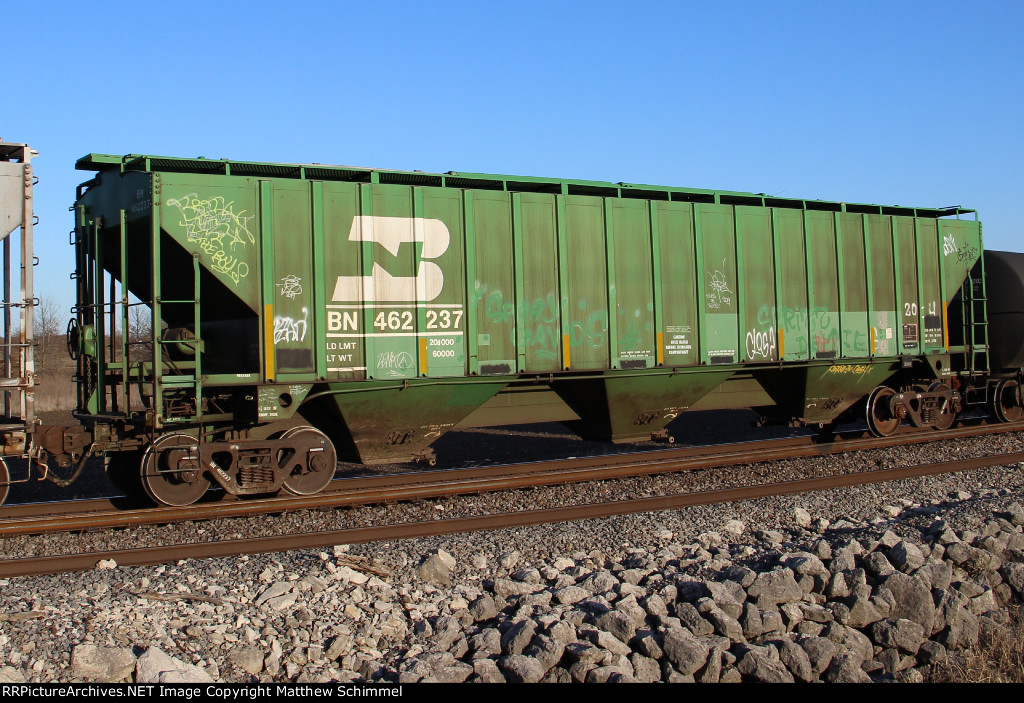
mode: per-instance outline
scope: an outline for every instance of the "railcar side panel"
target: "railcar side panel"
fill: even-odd
[[[365,378],[368,362],[361,332],[366,329],[368,324],[359,293],[363,276],[363,247],[348,241],[360,210],[360,185],[348,183],[324,183],[322,207],[323,251],[323,284],[326,296],[325,367],[327,379],[340,381]],[[369,322],[372,327],[372,315]]]
[[[915,223],[911,217],[895,217],[893,221],[894,225],[894,247],[896,263],[897,301],[900,322],[899,349],[900,354],[915,355],[920,353],[921,346],[918,301],[919,293]]]
[[[732,206],[722,205],[700,205],[697,216],[702,253],[697,273],[704,283],[703,307],[703,321],[701,339],[702,362],[708,364],[731,364],[737,361],[738,338],[737,301],[737,279],[734,212]]]
[[[918,308],[922,351],[927,354],[945,353],[945,324],[943,320],[944,298],[939,275],[939,257],[936,222],[918,218],[916,222],[917,226],[917,252],[919,264],[919,287]]]
[[[652,202],[652,218],[657,219],[658,253],[660,284],[660,293],[654,301],[662,316],[656,332],[661,336],[662,363],[669,366],[692,366],[698,364],[700,359],[698,320],[698,284],[701,278],[695,275],[695,251],[693,219],[693,206],[687,203]]]
[[[455,189],[423,188],[413,190],[415,218],[414,227],[423,227],[422,232],[414,232],[417,247],[410,247],[417,278],[423,282],[417,289],[417,335],[412,338],[417,346],[419,374],[429,377],[454,377],[467,375],[467,333],[466,302],[467,284],[464,249],[466,234],[464,227],[462,193]],[[441,237],[442,227],[448,230],[448,247],[434,258],[430,247],[441,247],[430,239],[431,235]]]
[[[807,211],[805,215],[805,231],[807,239],[807,262],[810,273],[809,306],[810,337],[812,341],[812,359],[834,359],[840,356],[839,299],[835,222],[833,212]]]
[[[614,243],[607,249],[614,262],[615,300],[609,306],[610,335],[616,342],[618,352],[610,366],[625,369],[648,368],[656,365],[656,338],[654,326],[654,304],[653,260],[649,206],[644,200],[607,199],[611,213],[611,225],[609,229]]]
[[[867,302],[867,275],[862,215],[843,213],[838,218],[840,225],[837,231],[839,287],[841,294],[840,334],[841,338],[841,357],[846,358],[864,358],[870,356]]]
[[[735,214],[736,226],[739,310],[743,319],[737,323],[744,337],[740,357],[741,361],[760,363],[778,360],[778,326],[773,311],[777,308],[776,297],[775,255],[772,244],[771,210],[759,207],[736,206]]]
[[[517,370],[523,372],[552,372],[568,367],[572,359],[566,357],[565,337],[568,333],[566,315],[570,315],[568,293],[565,289],[563,266],[559,254],[559,219],[554,196],[543,194],[511,194],[513,201],[513,225],[516,236],[513,274],[516,287],[510,319],[515,335],[518,361]],[[491,249],[487,232],[477,234],[477,245],[482,251]],[[577,347],[584,341],[582,327],[578,330]],[[505,259],[505,265],[510,267],[514,259]]]
[[[610,339],[609,324],[609,311],[615,292],[609,288],[609,274],[606,225],[604,202],[601,198],[592,196],[558,196],[565,198],[565,228],[564,233],[568,255],[568,286],[565,305],[568,327],[567,333],[568,361],[563,357],[563,366],[574,371],[608,369],[610,356],[617,341]]]
[[[802,210],[776,209],[774,213],[776,265],[780,272],[779,301],[774,311],[765,311],[764,320],[759,318],[759,322],[768,322],[774,317],[777,321],[779,332],[780,358],[784,361],[804,361],[810,358],[813,339],[810,333],[806,256]]]
[[[865,225],[869,232],[866,262],[870,269],[871,313],[872,323],[870,349],[872,356],[891,357],[899,354],[898,329],[896,311],[896,279],[892,241],[891,217],[879,215],[866,215]]]
[[[310,183],[211,176],[165,174],[162,226],[190,252],[198,255],[226,288],[264,316],[274,343],[265,361],[281,380],[305,379],[319,369],[333,379],[438,377],[517,372],[535,373],[700,364],[840,359],[944,352],[943,310],[957,288],[941,281],[965,277],[973,248],[969,223],[941,220],[946,232],[945,267],[940,276],[936,221],[920,218],[708,204],[680,204],[584,196],[470,191],[391,184]],[[324,282],[322,310],[312,303],[316,279]],[[957,234],[968,253],[949,263]],[[314,237],[323,242],[323,257],[316,258]],[[700,267],[691,257],[699,241]]]
[[[433,299],[440,291],[433,289],[426,291],[427,270],[439,265],[432,261],[426,266],[417,268],[416,231],[413,216],[412,189],[404,185],[375,184],[364,187],[364,208],[354,228],[362,243],[364,267],[364,287],[358,300],[363,306],[365,326],[362,336],[367,349],[367,378],[409,379],[417,376],[417,301],[421,296]],[[446,241],[432,243],[437,250],[447,250]],[[443,231],[451,231],[442,222]],[[366,270],[367,261],[371,268]]]
[[[511,207],[509,194],[490,191],[467,191],[465,196],[467,225],[467,269],[472,265],[475,273],[466,279],[469,296],[467,321],[471,321],[468,343],[471,349],[475,343],[476,359],[470,358],[469,370],[484,375],[509,374],[518,370],[517,351],[517,332],[515,324],[516,296],[516,270],[514,254]]]
[[[263,212],[262,250],[270,255],[264,257],[262,278],[264,309],[273,326],[273,343],[267,347],[268,359],[274,370],[273,374],[278,381],[307,380],[316,370],[315,353],[324,328],[317,325],[316,276],[313,265],[313,229],[311,183],[274,181],[271,186],[262,188],[261,193],[270,196],[269,202],[261,202],[263,210],[270,209],[270,213]]]

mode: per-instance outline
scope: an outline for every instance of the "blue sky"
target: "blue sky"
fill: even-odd
[[[277,2],[38,2],[5,4],[4,93],[0,137],[37,148],[38,292],[72,305],[72,250],[67,244],[75,185],[89,176],[73,170],[75,159],[89,152],[345,164],[409,170],[486,172],[742,190],[795,197],[916,206],[961,205],[979,210],[988,248],[1024,250],[1019,212],[1024,181],[1024,2],[531,3]]]

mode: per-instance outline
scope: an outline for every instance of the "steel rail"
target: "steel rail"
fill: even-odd
[[[395,486],[436,482],[440,476],[456,480],[528,473],[542,474],[550,471],[556,463],[563,467],[603,467],[622,462],[626,457],[647,458],[653,460],[690,458],[715,455],[730,447],[743,447],[752,450],[773,450],[783,447],[834,447],[838,441],[844,442],[840,451],[882,448],[891,446],[1018,431],[1024,431],[1024,422],[975,425],[966,424],[943,431],[926,430],[905,426],[895,435],[883,438],[863,437],[864,430],[844,431],[828,442],[815,435],[642,451],[567,459],[460,468],[407,471],[394,474],[340,478],[335,480],[320,496],[343,492],[350,493],[376,487]],[[76,515],[117,510],[142,509],[168,512],[166,508],[152,506],[144,498],[108,497],[67,501],[14,504],[0,508],[0,522],[18,519],[39,518],[57,514]],[[254,505],[256,500],[277,500],[281,510],[301,509],[303,498],[281,495],[260,499],[240,498],[226,494],[213,494],[209,497],[183,509],[196,511],[221,496],[220,511],[229,510],[225,506],[237,500]]]
[[[580,468],[610,466],[627,458],[658,460],[668,458],[691,458],[721,454],[723,449],[737,447],[765,450],[791,446],[795,447],[810,445],[812,437],[802,436],[743,442],[660,449],[564,459],[456,468],[403,471],[399,473],[337,478],[323,491],[316,496],[322,497],[335,493],[349,493],[384,487],[405,486],[438,482],[440,478],[461,480],[531,473],[541,474],[551,471],[555,465]],[[54,508],[66,506],[78,514],[136,508],[167,512],[167,508],[155,507],[143,498],[115,497],[5,505],[0,511],[0,521],[48,516],[54,512]],[[218,504],[222,509],[236,501],[255,503],[259,501],[277,501],[283,510],[296,509],[294,505],[306,502],[304,498],[282,494],[260,498],[245,498],[224,494]],[[205,497],[201,502],[182,508],[186,510],[201,510],[205,504],[213,501]],[[1024,422],[1020,428],[1024,432]]]
[[[419,500],[458,495],[599,480],[623,479],[653,474],[715,468],[819,456],[1024,429],[1024,423],[975,427],[962,427],[942,433],[917,432],[883,438],[862,439],[855,442],[807,443],[803,437],[747,443],[589,457],[578,459],[419,472],[335,481],[335,489],[312,496],[280,496],[219,502],[210,501],[182,507],[164,507],[130,510],[109,508],[85,512],[14,516],[0,518],[0,537],[59,532],[238,517],[313,509],[328,509],[380,503]],[[742,449],[723,452],[724,447],[738,447]],[[80,501],[58,504],[73,507]]]
[[[664,458],[711,456],[721,453],[723,448],[739,446],[764,449],[807,445],[808,436],[736,443],[707,445],[666,450],[653,450],[577,458],[459,468],[410,471],[382,475],[336,478],[318,497],[339,493],[351,494],[377,488],[435,483],[442,477],[451,481],[532,473],[540,474],[551,471],[554,466],[593,467],[610,466],[626,457],[642,457],[657,460]],[[161,511],[166,515],[174,509],[151,505],[144,498],[108,497],[7,505],[0,509],[0,522],[64,515],[80,515],[116,510],[143,509],[153,512]],[[177,510],[202,511],[205,505],[221,498],[218,504],[221,515],[228,516],[234,501],[241,501],[249,505],[264,505],[266,501],[274,501],[280,511],[300,509],[307,503],[306,498],[285,494],[253,498],[241,498],[227,494],[214,494],[196,503]]]
[[[811,478],[698,492],[497,514],[398,524],[390,526],[338,529],[281,536],[171,545],[68,555],[23,558],[0,561],[0,577],[27,576],[93,569],[100,560],[115,560],[119,566],[135,566],[161,563],[188,558],[216,558],[258,553],[268,553],[374,541],[403,539],[540,524],[588,519],[786,495],[949,473],[1024,462],[1024,452],[1011,453],[906,467]]]

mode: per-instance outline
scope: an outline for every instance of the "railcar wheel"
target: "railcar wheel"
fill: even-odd
[[[951,399],[945,398],[942,403],[939,416],[935,422],[931,424],[931,427],[937,430],[946,430],[953,426],[956,419],[956,413],[953,409]],[[951,389],[945,384],[938,382],[931,384],[928,390],[931,392],[947,392]]]
[[[866,420],[871,434],[877,437],[883,437],[891,435],[897,430],[901,423],[900,419],[892,416],[889,404],[889,399],[896,395],[894,390],[885,386],[879,386],[870,393],[866,405]]]
[[[1024,405],[1022,405],[1021,388],[1017,381],[1009,379],[997,383],[991,402],[992,414],[1001,422],[1016,422],[1024,416]]]
[[[141,468],[143,453],[141,449],[136,451],[111,453],[108,457],[106,470],[108,478],[116,490],[123,492],[128,498],[145,494],[141,478]]]
[[[289,429],[280,436],[284,439],[299,436],[307,437],[315,445],[319,439],[320,446],[305,452],[296,452],[285,459],[282,469],[287,475],[283,484],[284,491],[296,495],[312,495],[320,492],[328,485],[335,475],[337,458],[333,444],[328,437],[318,430],[310,426],[302,426]]]
[[[10,477],[8,467],[2,458],[0,458],[0,507],[4,504],[9,493]]]
[[[172,434],[159,437],[146,449],[141,462],[141,480],[143,487],[150,498],[159,504],[178,507],[189,505],[201,498],[210,487],[210,481],[204,476],[199,458],[198,441],[193,437],[183,434]]]

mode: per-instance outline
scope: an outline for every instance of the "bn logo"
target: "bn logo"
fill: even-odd
[[[421,242],[422,247],[415,277],[393,276],[375,261],[370,276],[338,276],[333,296],[334,302],[387,302],[432,301],[441,293],[443,286],[443,274],[441,268],[431,260],[440,257],[450,245],[450,234],[444,223],[435,219],[375,216],[356,216],[353,220],[348,240],[358,242],[376,242],[394,256],[398,255],[401,244]]]

